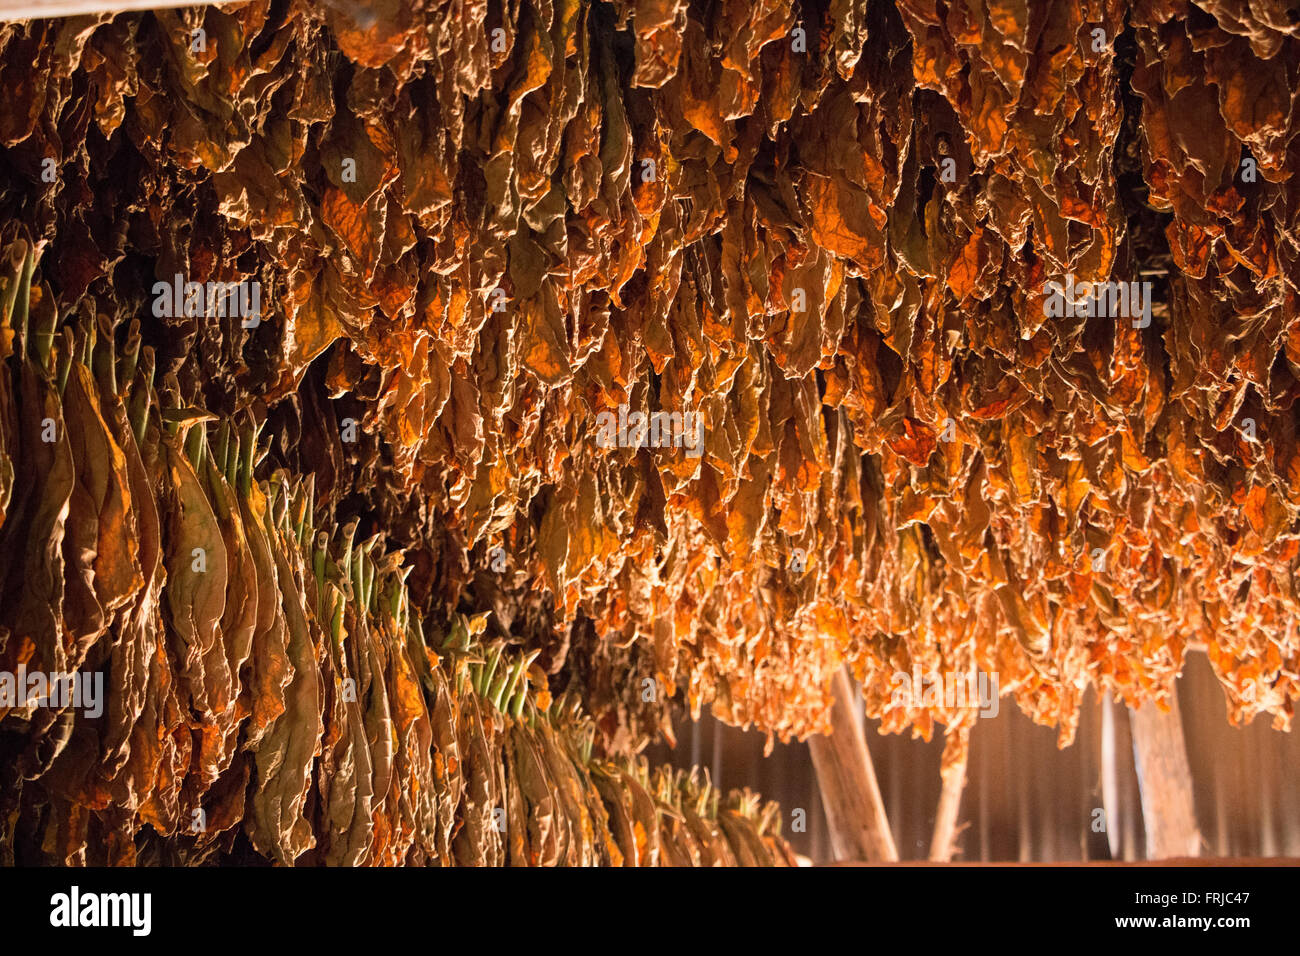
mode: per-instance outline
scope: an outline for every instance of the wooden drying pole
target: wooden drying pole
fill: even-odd
[[[962,726],[946,732],[941,767],[942,788],[936,815],[929,858],[931,862],[950,862],[954,853],[958,819],[963,791],[966,781],[969,752],[970,726]]]
[[[53,18],[77,15],[143,11],[166,8],[206,6],[234,2],[234,0],[219,0],[215,3],[197,3],[193,0],[0,0],[0,21]]]
[[[809,738],[809,746],[825,811],[834,854],[838,861],[875,861],[898,862],[898,856],[862,727],[855,714],[861,702],[853,690],[846,672],[841,668],[833,679],[832,733],[828,736],[816,735]]]
[[[1199,856],[1201,840],[1195,817],[1192,780],[1187,757],[1176,691],[1171,697],[1170,711],[1164,713],[1150,700],[1137,710],[1130,709],[1134,756],[1140,790],[1148,860]]]

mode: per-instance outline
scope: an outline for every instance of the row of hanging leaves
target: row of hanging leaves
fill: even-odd
[[[282,864],[573,865],[786,865],[793,859],[779,832],[778,808],[742,791],[722,797],[700,776],[594,754],[596,731],[573,693],[553,700],[533,653],[482,636],[488,614],[454,616],[446,633],[430,633],[410,603],[400,551],[386,551],[382,535],[356,540],[357,521],[329,528],[316,525],[313,483],[278,471],[259,483],[252,475],[261,455],[253,423],[220,419],[183,399],[174,373],[157,378],[153,349],[142,344],[137,321],[122,326],[106,314],[59,317],[47,284],[33,280],[41,246],[19,237],[5,248],[0,341],[0,672],[103,675],[102,714],[57,698],[11,698],[0,710],[0,861],[75,864],[187,863],[262,859]]]

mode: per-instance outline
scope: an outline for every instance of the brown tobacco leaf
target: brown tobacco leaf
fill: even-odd
[[[227,555],[213,507],[177,440],[164,438],[163,448],[175,503],[166,510],[173,520],[165,528],[164,540],[168,549],[166,601],[169,622],[179,638],[178,653],[182,666],[179,676],[182,689],[198,714],[210,714],[222,710],[230,697],[231,676],[224,652],[220,626],[227,594]]]
[[[503,864],[502,845],[494,814],[503,804],[496,786],[495,753],[484,731],[482,716],[477,701],[471,700],[462,715],[464,719],[461,745],[466,767],[465,814],[454,844],[456,866],[490,866]],[[527,830],[527,823],[516,817],[516,831],[522,840]]]
[[[282,863],[291,863],[316,843],[302,810],[307,797],[312,763],[319,750],[322,727],[321,710],[324,694],[301,588],[305,576],[297,548],[286,548],[284,538],[272,524],[269,508],[266,516],[288,636],[286,642],[287,668],[293,679],[283,689],[284,710],[255,750],[260,785],[252,797],[248,834],[258,852]]]
[[[82,578],[80,600],[94,622],[92,629],[78,628],[77,642],[87,646],[95,641],[110,616],[132,598],[141,584],[138,566],[138,543],[127,519],[133,507],[126,477],[126,461],[99,409],[95,406],[89,372],[78,364],[64,390],[64,407],[69,439],[79,476],[70,503],[70,521],[74,513],[81,522],[85,536],[81,542],[65,536],[65,559],[72,558],[74,568],[88,555],[94,555],[91,563],[69,579]],[[65,608],[65,619],[70,616],[70,608]]]

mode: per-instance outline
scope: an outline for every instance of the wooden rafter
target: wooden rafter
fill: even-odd
[[[168,8],[219,5],[215,4],[196,3],[192,0],[0,0],[0,20],[19,20],[73,16],[77,15],[111,13]],[[227,3],[232,0],[218,0]]]

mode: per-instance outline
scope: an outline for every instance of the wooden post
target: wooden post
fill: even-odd
[[[963,726],[945,733],[945,745],[941,763],[942,788],[934,826],[929,859],[933,862],[950,862],[953,856],[958,817],[965,783],[969,753],[970,726]]]
[[[832,849],[837,860],[863,860],[896,862],[898,857],[864,734],[855,714],[859,701],[855,701],[847,674],[841,669],[833,680],[832,733],[828,736],[816,735],[808,739],[831,837]]]
[[[1121,788],[1118,762],[1119,754],[1130,749],[1119,745],[1119,729],[1116,725],[1117,707],[1108,695],[1101,694],[1102,721],[1101,761],[1103,818],[1111,860],[1120,860],[1123,855],[1122,839],[1124,835],[1122,810],[1120,798]]]
[[[1176,692],[1168,712],[1161,712],[1154,703],[1148,702],[1139,709],[1130,711],[1135,763],[1138,777],[1146,838],[1147,859],[1199,856],[1201,839],[1195,817],[1192,782],[1186,751]]]

